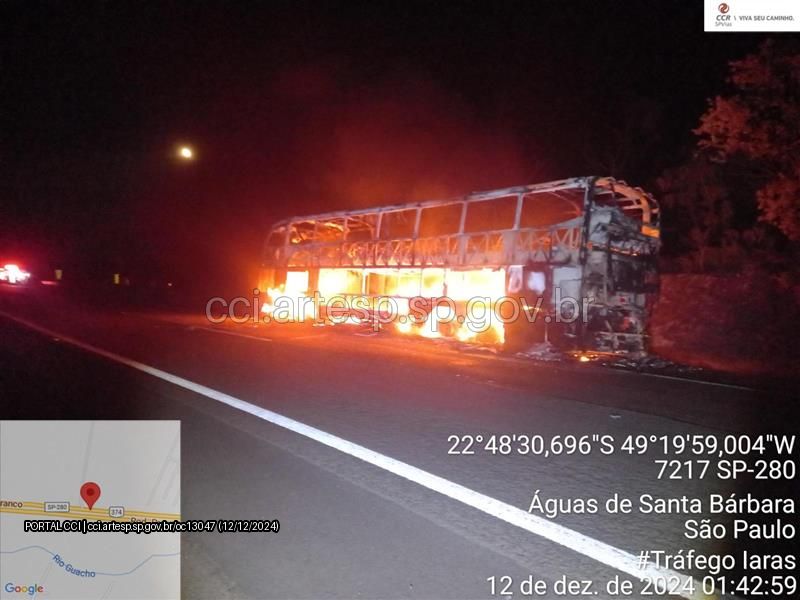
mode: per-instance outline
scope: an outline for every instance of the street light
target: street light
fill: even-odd
[[[187,146],[180,146],[178,153],[179,157],[185,160],[190,160],[194,158],[194,153],[191,147]]]

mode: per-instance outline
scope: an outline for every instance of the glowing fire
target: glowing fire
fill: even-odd
[[[398,319],[395,323],[396,330],[401,333],[408,334],[412,333],[413,326],[410,320],[406,319],[401,319],[403,320]]]
[[[261,312],[271,316],[275,315],[276,310],[288,311],[291,320],[300,321],[314,318],[313,310],[309,307],[310,303],[306,301],[308,288],[308,271],[287,272],[286,282],[276,287],[267,288],[268,301],[262,304]],[[278,298],[287,299],[281,301],[279,306],[274,305]]]
[[[434,339],[442,337],[440,329],[440,324],[436,318],[435,311],[432,311],[428,316],[426,320],[416,331],[422,336],[430,339]]]
[[[424,322],[416,327],[409,323],[398,324],[397,328],[401,333],[418,335],[429,338],[453,337],[463,342],[478,343],[502,343],[504,339],[504,326],[494,313],[494,302],[505,294],[505,274],[502,270],[496,271],[485,269],[469,271],[449,271],[442,269],[431,269],[439,278],[438,282],[426,269],[423,275],[417,277],[426,284],[420,286],[423,298],[434,290],[441,289],[447,292],[446,299],[436,304],[426,316]],[[479,301],[467,310],[468,300]],[[442,294],[432,294],[426,297],[441,297]],[[478,312],[471,315],[465,313],[477,310]],[[415,290],[407,290],[412,294]]]
[[[271,303],[277,298],[284,295],[283,293],[282,286],[275,288],[267,288],[267,294],[269,301],[263,303],[261,308],[261,312],[268,315],[272,315],[275,310],[275,306]]]
[[[506,271],[485,268],[467,271],[456,271],[441,268],[415,269],[382,268],[372,269],[344,269],[320,268],[316,286],[323,305],[334,298],[360,299],[364,301],[360,308],[366,307],[369,312],[381,319],[387,316],[387,304],[381,302],[390,298],[394,329],[400,333],[432,338],[452,337],[462,342],[481,343],[502,343],[504,339],[504,326],[493,313],[496,301],[505,295]],[[307,301],[310,296],[309,271],[287,271],[285,284],[266,289],[270,301],[263,303],[261,311],[273,316],[279,305],[284,308],[290,301],[295,306],[312,308],[313,304]],[[408,317],[411,313],[410,298],[447,298],[434,304],[422,322],[418,313],[415,320]],[[337,323],[362,324],[364,320],[346,312],[332,320]],[[316,318],[314,311],[297,308],[297,320]],[[467,315],[467,302],[478,300],[479,314]],[[277,298],[289,298],[279,303]]]
[[[477,336],[477,332],[470,329],[465,324],[460,327],[456,333],[456,338],[460,341],[465,342],[473,340]]]

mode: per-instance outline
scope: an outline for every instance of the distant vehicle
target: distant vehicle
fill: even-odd
[[[453,337],[462,341],[504,344],[509,349],[523,349],[544,340],[566,350],[638,354],[646,352],[647,322],[658,287],[657,256],[660,244],[659,206],[650,194],[609,177],[580,177],[551,182],[475,193],[459,198],[335,212],[287,219],[273,226],[266,241],[259,287],[271,297],[355,297],[375,312],[380,298],[395,298],[406,307],[396,325],[399,332],[427,334],[423,325],[445,316],[454,317],[426,337]],[[518,301],[519,317],[477,333],[470,326],[469,302],[476,297],[490,298],[492,310],[509,312],[508,301]],[[414,317],[409,305],[424,306],[427,299],[428,315]],[[448,310],[436,310],[446,300]]]
[[[30,273],[22,269],[17,264],[7,264],[0,268],[0,282],[15,285],[25,284],[29,281],[31,276]]]

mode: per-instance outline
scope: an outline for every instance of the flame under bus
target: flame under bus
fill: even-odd
[[[337,296],[360,300],[366,310],[359,313],[375,315],[381,298],[394,298],[409,317],[393,324],[401,332],[432,336],[452,336],[462,340],[499,343],[518,350],[545,339],[564,349],[635,353],[645,352],[648,315],[657,289],[656,259],[659,246],[659,206],[648,193],[611,178],[584,177],[470,194],[466,197],[328,213],[288,219],[273,225],[265,245],[261,287],[271,296],[303,298],[318,294],[322,301],[316,312],[326,313],[325,299]],[[472,298],[489,299],[492,309],[504,314],[483,328],[471,326],[468,304]],[[506,306],[510,299],[516,302],[521,313],[512,321],[513,307]]]

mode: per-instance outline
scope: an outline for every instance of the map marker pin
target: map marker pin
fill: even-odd
[[[89,509],[91,510],[96,501],[99,499],[101,492],[99,485],[93,482],[85,482],[80,489],[80,494],[82,498],[86,503]]]

